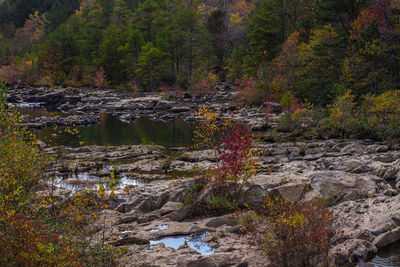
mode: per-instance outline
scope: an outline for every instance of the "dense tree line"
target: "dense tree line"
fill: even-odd
[[[17,1],[5,0],[0,6],[0,62],[3,66],[0,73],[3,79],[9,82],[23,81],[37,84],[95,85],[99,87],[110,85],[126,87],[148,91],[181,89],[185,90],[211,87],[217,79],[227,79],[250,94],[255,101],[278,100],[286,92],[291,91],[299,98],[320,105],[331,103],[334,98],[350,89],[357,97],[367,94],[377,94],[399,87],[400,26],[399,21],[400,7],[397,1],[391,0],[263,0],[259,1],[245,0],[207,1],[177,0],[75,0]],[[243,84],[254,84],[251,88],[244,88]]]

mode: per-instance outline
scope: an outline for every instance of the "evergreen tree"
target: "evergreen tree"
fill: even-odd
[[[211,13],[207,20],[206,27],[209,33],[213,36],[216,55],[217,59],[216,72],[219,73],[221,72],[223,68],[224,58],[224,46],[223,33],[227,30],[227,26],[225,23],[226,18],[226,14],[223,10],[218,9]]]
[[[326,105],[332,100],[335,95],[335,88],[340,82],[341,64],[346,48],[346,41],[342,39],[338,33],[330,24],[322,28],[314,30],[309,42],[300,44],[298,52],[298,66],[296,70],[294,89],[296,96],[304,100],[308,100],[314,104],[319,104]]]
[[[137,80],[143,87],[147,91],[151,91],[160,85],[162,79],[165,74],[165,71],[168,64],[165,54],[156,47],[150,42],[148,42],[142,47],[141,52],[138,59],[137,68],[135,72],[136,74]]]
[[[368,0],[315,0],[312,15],[315,19],[317,24],[322,25],[330,24],[334,26],[339,26],[343,29],[347,31],[350,27],[350,23],[357,17],[360,12],[362,8],[366,7]]]

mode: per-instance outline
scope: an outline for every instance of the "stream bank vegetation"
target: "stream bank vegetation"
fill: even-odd
[[[43,151],[34,135],[24,127],[19,126],[21,118],[17,111],[5,105],[6,90],[2,84],[0,90],[0,265],[11,266],[81,266],[85,265],[108,266],[116,265],[119,251],[104,240],[100,238],[101,234],[110,223],[104,211],[109,208],[109,200],[112,195],[112,176],[107,183],[109,187],[107,191],[105,186],[100,184],[94,192],[83,190],[72,195],[64,195],[61,190],[56,190],[53,179],[48,173],[48,168],[51,158]],[[100,225],[95,232],[88,226],[96,222]]]
[[[283,114],[279,117],[277,131],[290,133],[290,135],[295,137],[328,138],[367,138],[386,141],[390,140],[395,141],[400,139],[400,111],[398,103],[400,103],[400,90],[390,90],[378,95],[369,95],[363,96],[358,100],[350,89],[337,97],[332,104],[330,104],[325,108],[315,108],[311,105],[307,103],[303,104],[298,104],[294,95],[288,92],[293,100],[288,102],[283,97],[281,103],[283,110]]]
[[[318,266],[329,266],[329,250],[334,243],[335,228],[332,214],[321,199],[310,202],[291,201],[280,197],[274,197],[266,196],[262,207],[255,211],[246,211],[238,212],[236,219],[243,225],[243,229],[246,234],[250,244],[259,246],[266,254],[270,262],[275,266],[295,267]]]
[[[194,185],[195,191],[203,190],[196,204],[199,209],[205,208],[205,210],[199,210],[200,213],[216,213],[218,214],[235,211],[240,205],[237,200],[243,188],[257,172],[259,166],[257,165],[260,152],[252,147],[253,137],[248,127],[238,125],[230,119],[223,120],[219,117],[219,113],[211,110],[203,106],[201,106],[196,114],[199,121],[194,132],[194,136],[195,148],[210,148],[214,156],[217,160],[217,166],[208,170],[196,185]],[[191,187],[189,190],[193,191]]]
[[[194,201],[199,213],[217,215],[235,212],[232,220],[241,225],[242,230],[251,245],[259,246],[265,253],[271,264],[278,266],[293,267],[304,266],[329,266],[329,251],[335,242],[343,242],[341,233],[336,233],[333,215],[323,198],[317,198],[310,201],[287,199],[279,195],[265,195],[263,203],[245,203],[251,199],[251,179],[258,173],[260,160],[263,152],[253,147],[253,137],[248,128],[233,124],[227,132],[219,132],[220,128],[225,130],[226,122],[218,123],[218,113],[201,106],[198,113],[201,122],[197,127],[195,137],[203,141],[202,145],[208,145],[215,150],[218,156],[219,162],[216,168],[208,170],[206,174],[187,190],[187,195],[195,197]],[[305,106],[296,104],[296,108],[292,108],[293,104],[287,104],[288,109],[292,112],[297,112]],[[209,136],[218,136],[221,143],[210,142]],[[299,112],[306,112],[306,108]]]

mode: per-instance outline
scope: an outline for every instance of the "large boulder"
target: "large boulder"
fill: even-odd
[[[311,175],[310,180],[310,184],[312,188],[320,193],[322,197],[326,199],[331,204],[337,203],[341,201],[350,200],[355,200],[369,197],[374,196],[377,192],[377,186],[375,182],[376,177],[372,175],[364,175],[353,173],[349,173],[341,171],[320,171]]]
[[[167,101],[159,101],[154,107],[155,110],[168,110],[172,108],[172,106],[173,102]]]
[[[63,91],[55,91],[57,92],[52,92],[44,95],[42,96],[43,98],[43,102],[44,102],[48,105],[52,105],[56,104],[63,103],[65,102],[64,93]]]
[[[378,248],[382,248],[390,244],[400,240],[400,195],[394,196],[379,196],[377,197],[354,201],[346,201],[331,208],[334,214],[335,224],[337,228],[337,232],[342,233],[346,236],[355,239],[362,239],[368,241]]]
[[[372,258],[377,252],[377,247],[368,241],[360,239],[349,239],[335,247],[330,251],[330,256],[333,258],[335,266],[347,266],[357,264],[361,260],[366,261]]]
[[[382,248],[386,246],[396,242],[399,240],[400,240],[400,227],[398,227],[390,231],[384,233],[376,237],[374,241],[373,240],[373,244],[379,248]]]

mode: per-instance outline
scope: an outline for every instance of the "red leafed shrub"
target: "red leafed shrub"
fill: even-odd
[[[243,171],[245,162],[248,156],[252,143],[252,137],[248,129],[237,126],[231,132],[226,138],[223,142],[224,149],[217,149],[222,164],[221,169],[225,172],[235,177],[239,176],[242,171]]]
[[[193,93],[201,95],[206,95],[215,91],[215,84],[206,79],[201,79],[198,84],[193,91]]]
[[[253,138],[249,129],[238,126],[236,126],[226,137],[223,141],[223,148],[217,149],[219,156],[221,166],[219,167],[217,176],[220,184],[223,184],[227,179],[235,182],[246,181],[252,177],[257,171],[256,159],[259,153],[255,150],[252,150],[252,144]]]
[[[163,94],[167,96],[171,95],[174,96],[179,99],[182,99],[184,94],[184,90],[179,86],[174,85],[172,86],[165,84],[163,84],[160,88],[160,90]]]
[[[272,264],[277,266],[294,267],[323,266],[328,266],[328,251],[333,244],[334,228],[333,217],[331,212],[324,204],[322,200],[318,200],[311,202],[294,202],[279,198],[266,197],[263,207],[256,212],[239,213],[238,218],[249,238],[251,244],[258,245],[265,251]]]
[[[213,93],[216,92],[216,87],[218,80],[218,76],[215,74],[211,72],[207,71],[203,71],[199,73],[198,73],[196,78],[192,81],[191,90],[193,94],[200,95],[208,95]]]
[[[254,78],[250,77],[249,79],[242,81],[237,81],[237,90],[238,92],[236,96],[237,101],[242,102],[244,102],[252,104],[260,104],[264,102],[266,97],[265,93],[257,84]]]

